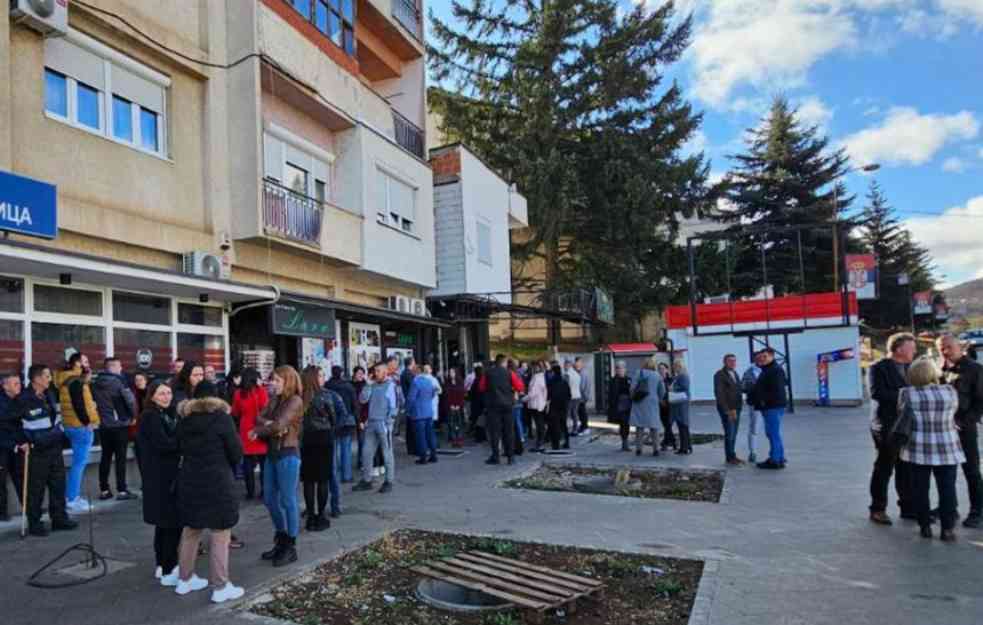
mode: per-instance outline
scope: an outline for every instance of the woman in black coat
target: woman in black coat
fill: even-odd
[[[563,434],[563,449],[569,449],[569,434],[566,417],[571,399],[571,391],[560,366],[556,364],[551,367],[552,376],[547,386],[548,400],[549,404],[548,411],[548,430],[553,451],[560,448],[560,435]]]
[[[630,451],[628,440],[630,429],[631,395],[631,379],[626,376],[627,370],[625,361],[617,361],[615,368],[615,374],[610,381],[608,395],[608,422],[619,424],[619,433],[622,440],[622,451]]]
[[[194,566],[203,530],[210,529],[210,577],[217,590],[213,595],[213,601],[217,595],[223,599],[241,597],[242,589],[232,585],[228,578],[228,553],[231,530],[239,521],[238,499],[235,493],[233,469],[242,459],[242,446],[227,403],[216,396],[217,390],[211,383],[201,382],[194,390],[194,398],[183,402],[179,407],[180,420],[177,429],[178,443],[182,458],[178,479],[177,498],[179,518],[184,527],[179,554],[180,579],[177,588],[178,595],[205,588],[208,583],[194,575]]]
[[[156,381],[148,387],[143,411],[140,416],[140,426],[137,439],[141,450],[141,464],[143,479],[143,516],[145,523],[155,526],[154,545],[156,561],[156,576],[163,586],[176,586],[178,577],[178,550],[181,533],[175,491],[175,483],[178,474],[179,460],[177,436],[177,421],[169,410],[172,402],[172,390],[166,382]]]

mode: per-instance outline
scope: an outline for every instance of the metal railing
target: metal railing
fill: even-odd
[[[396,142],[402,147],[423,160],[425,157],[425,132],[393,109],[394,129]]]
[[[323,217],[323,207],[320,201],[292,190],[272,180],[263,179],[263,223],[265,232],[315,246],[320,246],[321,232]]]
[[[417,5],[415,0],[392,0],[392,13],[395,19],[401,24],[418,40],[422,41],[422,25],[421,12]]]

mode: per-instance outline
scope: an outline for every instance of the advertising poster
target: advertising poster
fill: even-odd
[[[382,359],[381,346],[380,325],[349,322],[349,371],[358,365],[367,369]]]
[[[847,271],[849,290],[854,291],[858,300],[873,299],[877,297],[876,287],[877,283],[877,266],[875,257],[871,254],[854,254],[845,256]]]
[[[302,337],[301,342],[301,356],[302,360],[301,367],[304,368],[310,365],[315,365],[322,369],[327,377],[330,377],[331,369],[335,365],[345,367],[342,358],[342,349],[340,343],[333,339],[327,339],[308,337]],[[338,326],[336,336],[340,336],[340,322],[336,322]]]
[[[932,295],[931,291],[921,291],[913,294],[913,311],[915,315],[929,315],[933,313],[932,304]]]

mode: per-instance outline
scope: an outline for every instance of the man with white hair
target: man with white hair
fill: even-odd
[[[943,382],[951,385],[956,388],[959,398],[959,405],[955,417],[961,443],[966,459],[962,466],[965,479],[967,484],[970,507],[969,513],[963,523],[966,528],[979,528],[983,522],[983,484],[980,471],[980,456],[978,444],[978,425],[983,415],[983,365],[967,357],[958,339],[950,334],[945,334],[938,339],[937,345],[945,361],[943,369]]]
[[[582,399],[581,386],[581,375],[575,367],[572,360],[568,359],[564,363],[564,374],[571,393],[571,399],[568,410],[568,416],[570,436],[577,436],[579,433],[579,407]]]

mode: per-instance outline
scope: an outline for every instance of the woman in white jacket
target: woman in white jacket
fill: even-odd
[[[532,368],[533,374],[526,394],[523,399],[532,421],[535,425],[535,446],[532,452],[542,452],[545,439],[545,413],[547,406],[547,389],[544,370],[539,363],[533,363]]]

